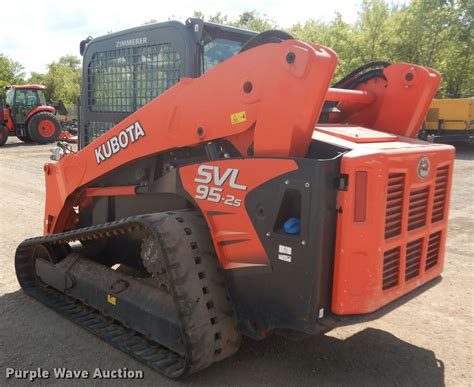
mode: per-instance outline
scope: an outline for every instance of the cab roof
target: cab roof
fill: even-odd
[[[239,40],[245,42],[257,34],[257,32],[210,22],[206,22],[198,18],[188,18],[184,23],[174,20],[156,23],[152,23],[100,36],[96,38],[89,37],[81,42],[80,47],[80,52],[81,56],[85,56],[85,49],[93,43],[96,44],[102,41],[106,41],[112,39],[118,39],[132,34],[138,32],[153,30],[159,28],[168,27],[183,31],[188,30],[197,42],[205,43],[216,38],[225,38],[233,40]]]
[[[9,88],[22,89],[36,89],[43,90],[47,89],[47,87],[42,85],[34,84],[30,85],[13,85],[9,86]]]

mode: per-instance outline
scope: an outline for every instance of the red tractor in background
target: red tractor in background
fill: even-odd
[[[45,86],[39,85],[14,85],[5,87],[5,101],[0,100],[0,146],[5,144],[9,136],[17,136],[22,142],[43,144],[55,142],[59,139],[69,140],[71,136],[70,133],[63,133],[60,121],[55,114],[67,115],[68,112],[62,101],[55,102],[50,105],[47,104],[44,94]]]

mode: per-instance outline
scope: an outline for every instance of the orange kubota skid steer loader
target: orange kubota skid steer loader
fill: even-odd
[[[436,71],[415,65],[377,62],[361,67],[330,88],[338,56],[330,48],[298,41],[281,32],[271,31],[259,35],[192,19],[184,25],[174,22],[151,25],[83,43],[85,74],[82,92],[80,151],[55,153],[59,161],[45,165],[46,189],[44,236],[23,241],[17,249],[15,263],[18,279],[25,292],[168,377],[177,378],[204,368],[233,354],[239,347],[242,334],[260,340],[272,332],[322,333],[334,327],[377,317],[412,296],[411,290],[432,287],[442,273],[454,152],[451,146],[424,142],[415,139],[441,78]],[[168,89],[153,99],[143,89],[147,83]],[[129,87],[129,100],[115,90]]]

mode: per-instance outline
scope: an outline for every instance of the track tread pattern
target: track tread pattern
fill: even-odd
[[[223,276],[218,263],[206,223],[200,214],[190,210],[135,216],[108,223],[42,237],[27,239],[16,248],[15,265],[18,281],[26,293],[126,353],[170,378],[179,378],[202,369],[235,353],[240,346],[241,336],[237,329],[231,304],[228,298]],[[98,311],[53,289],[40,284],[36,279],[34,265],[34,250],[40,244],[51,248],[74,241],[98,239],[143,229],[159,241],[165,262],[178,315],[182,328],[182,338],[186,345],[186,355],[182,357],[158,343],[152,341],[117,321],[103,315]]]

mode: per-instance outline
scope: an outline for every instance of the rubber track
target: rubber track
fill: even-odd
[[[15,259],[15,267],[19,283],[26,293],[62,315],[83,327],[134,358],[170,378],[179,378],[204,368],[231,355],[239,349],[241,337],[236,328],[231,305],[228,299],[223,280],[210,240],[209,232],[203,219],[193,211],[176,211],[166,213],[135,216],[112,222],[48,236],[28,239],[22,242],[17,249]],[[182,357],[156,342],[152,342],[139,333],[102,314],[98,311],[52,288],[42,285],[36,280],[34,254],[35,248],[40,244],[54,249],[54,245],[63,245],[69,242],[104,238],[141,230],[156,237],[162,247],[167,266],[178,316],[182,326],[182,338],[186,345],[186,356]]]

